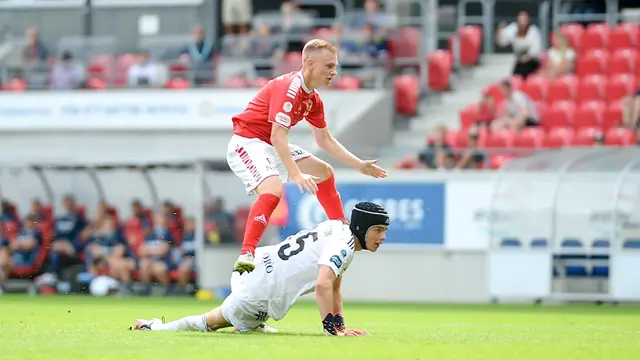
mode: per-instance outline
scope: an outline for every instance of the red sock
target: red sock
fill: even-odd
[[[281,199],[277,196],[272,194],[267,193],[265,194],[261,194],[253,205],[249,213],[247,225],[245,231],[241,252],[243,254],[248,252],[254,254],[256,248],[269,222],[270,217]]]
[[[331,177],[318,184],[317,198],[324,210],[327,216],[331,220],[340,220],[345,219],[344,211],[341,198],[336,187],[334,174]]]

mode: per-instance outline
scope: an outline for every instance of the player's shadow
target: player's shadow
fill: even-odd
[[[213,333],[208,333],[207,335],[219,337],[227,337],[250,336],[269,337],[276,336],[299,337],[325,337],[324,333],[299,333],[289,332],[267,333],[249,332],[245,333],[229,332],[215,332]],[[182,332],[179,336],[192,337],[201,337],[204,333],[194,332]]]

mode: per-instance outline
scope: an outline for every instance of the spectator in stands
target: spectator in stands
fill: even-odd
[[[173,262],[171,258],[171,251],[173,239],[167,223],[167,219],[164,213],[159,213],[154,215],[154,225],[152,233],[146,237],[144,242],[139,249],[139,264],[141,281],[147,285],[143,293],[145,295],[150,295],[152,288],[151,281],[156,281],[162,285],[167,286],[166,290],[168,291],[169,280],[168,273],[173,267]]]
[[[538,71],[540,64],[540,57],[542,50],[542,40],[539,29],[532,23],[529,15],[526,11],[522,11],[518,14],[516,22],[509,25],[505,23],[501,23],[498,28],[496,35],[496,41],[499,45],[504,46],[511,45],[516,56],[516,63],[512,72],[515,75],[519,75],[526,79],[530,75]]]
[[[29,215],[25,220],[21,229],[17,237],[12,242],[2,241],[2,245],[0,245],[0,271],[5,275],[1,275],[0,278],[7,277],[13,268],[30,266],[34,264],[37,255],[43,240],[42,235],[37,226],[37,220],[33,215]],[[2,280],[0,280],[0,285],[2,284]]]
[[[147,211],[147,210],[139,199],[133,199],[131,206],[132,216],[140,221],[141,226],[145,233],[149,232],[151,228],[151,220]]]
[[[640,128],[640,89],[638,89],[635,95],[626,97],[622,99],[621,103],[622,117],[623,124],[627,126],[631,127],[635,129]]]
[[[19,219],[15,210],[15,206],[11,203],[8,201],[4,199],[2,199],[0,203],[1,208],[2,208],[0,212],[0,222],[12,221],[19,222]]]
[[[123,286],[123,291],[129,291],[133,293],[131,273],[135,268],[135,261],[131,255],[130,249],[120,230],[116,225],[115,219],[111,215],[107,215],[103,218],[99,227],[93,235],[90,244],[87,246],[85,256],[88,270],[95,276],[106,273],[108,273],[115,279],[120,281]]]
[[[271,38],[271,28],[266,24],[262,24],[257,29],[256,33],[251,38],[249,49],[249,56],[256,58],[261,58],[265,59],[272,58],[276,60],[280,60],[284,58],[284,51],[278,43],[274,42]]]
[[[51,87],[54,89],[78,89],[83,87],[85,81],[83,68],[79,64],[74,61],[72,53],[66,49],[62,54],[59,62],[55,63],[51,76]]]
[[[222,0],[222,22],[224,26],[226,36],[234,33],[233,29],[236,25],[238,28],[238,33],[242,34],[247,33],[247,26],[251,21],[253,11],[252,8],[252,0]]]
[[[478,143],[479,135],[477,127],[473,127],[468,134],[468,145],[459,160],[455,167],[459,169],[476,169],[480,167],[484,163],[485,159],[485,154],[479,150],[479,145]]]
[[[185,230],[183,239],[181,249],[176,249],[181,253],[177,257],[178,261],[175,263],[179,264],[177,269],[178,277],[178,286],[175,292],[177,294],[185,294],[188,286],[191,281],[192,274],[195,272],[195,217],[187,217],[185,220]]]
[[[193,38],[193,42],[187,45],[182,52],[181,57],[181,61],[190,63],[195,73],[195,80],[197,84],[207,83],[213,79],[213,59],[215,50],[213,41],[206,36],[204,28],[200,26],[196,26],[192,31]]]
[[[380,8],[380,6],[377,0],[365,0],[363,7],[364,11],[357,16],[352,25],[358,29],[363,29],[366,25],[370,25],[375,32],[382,31],[385,24],[383,23],[384,13]]]
[[[37,29],[33,28],[29,28],[26,32],[26,36],[27,44],[23,52],[23,60],[26,65],[31,65],[46,61],[48,57],[48,52],[47,48],[43,45],[41,40]]]
[[[0,296],[4,291],[4,283],[8,280],[11,270],[12,265],[11,262],[11,258],[10,243],[8,239],[0,233]]]
[[[449,145],[446,141],[447,128],[443,125],[439,125],[435,130],[427,146],[418,156],[419,163],[423,166],[430,169],[435,169],[450,168],[454,165],[452,164],[454,155]]]
[[[576,53],[569,45],[568,39],[564,35],[557,31],[554,36],[553,46],[549,49],[543,71],[549,78],[554,79],[570,73],[573,71],[576,58]]]
[[[206,212],[206,221],[210,221],[214,223],[221,243],[235,243],[234,234],[234,228],[235,228],[233,215],[227,212],[225,208],[224,199],[219,196],[214,202],[207,205]]]
[[[372,24],[365,24],[362,28],[361,32],[358,37],[342,36],[340,40],[340,50],[342,55],[349,57],[358,57],[362,60],[369,59],[376,59],[386,54],[386,38],[376,34]]]
[[[482,97],[480,101],[477,105],[476,114],[475,125],[481,127],[486,127],[494,120],[496,116],[496,112],[494,100],[490,93],[488,92],[482,94]]]
[[[138,54],[138,60],[136,63],[129,67],[127,74],[128,80],[128,85],[131,87],[160,87],[164,85],[166,81],[166,78],[163,67],[150,59],[149,52],[146,50],[141,50]]]
[[[539,114],[536,103],[525,93],[512,87],[511,80],[507,79],[502,81],[501,85],[501,89],[505,96],[505,107],[506,115],[491,122],[491,130],[504,129],[519,130],[524,127],[535,126],[539,126]]]
[[[33,199],[31,205],[30,210],[27,216],[31,216],[36,219],[36,221],[40,222],[45,220],[45,215],[43,206],[41,200],[36,198],[37,199]]]
[[[63,264],[70,263],[76,260],[79,255],[83,253],[85,248],[89,242],[89,237],[80,237],[82,229],[86,226],[86,219],[81,215],[77,209],[75,201],[72,195],[66,195],[63,201],[64,212],[55,219],[54,230],[54,235],[49,255],[49,264],[48,269],[41,280],[46,282],[48,279],[57,278],[60,270],[62,270]]]

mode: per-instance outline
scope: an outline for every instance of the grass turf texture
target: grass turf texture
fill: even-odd
[[[168,322],[183,316],[204,313],[217,304],[188,298],[95,298],[82,296],[30,297],[22,295],[0,296],[0,359],[183,359],[280,359],[310,360],[315,359],[383,359],[387,360],[446,359],[546,359],[602,359],[613,360],[640,359],[640,308],[586,305],[549,307],[497,305],[451,305],[345,304],[345,315],[348,326],[370,331],[374,336],[358,338],[331,338],[323,335],[317,310],[314,303],[298,303],[283,321],[268,323],[279,329],[280,334],[238,334],[225,329],[215,333],[135,332],[126,330],[139,318],[166,317]]]

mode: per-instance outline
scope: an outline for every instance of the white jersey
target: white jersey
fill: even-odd
[[[338,278],[346,270],[352,261],[355,250],[355,239],[348,226],[337,220],[330,220],[321,223],[313,229],[303,230],[289,237],[279,244],[257,248],[255,254],[256,267],[254,271],[242,275],[233,273],[243,279],[235,283],[243,289],[233,289],[249,297],[253,300],[264,300],[268,302],[269,316],[277,320],[282,319],[299,297],[315,290],[315,286],[320,266],[325,265],[330,267]]]

